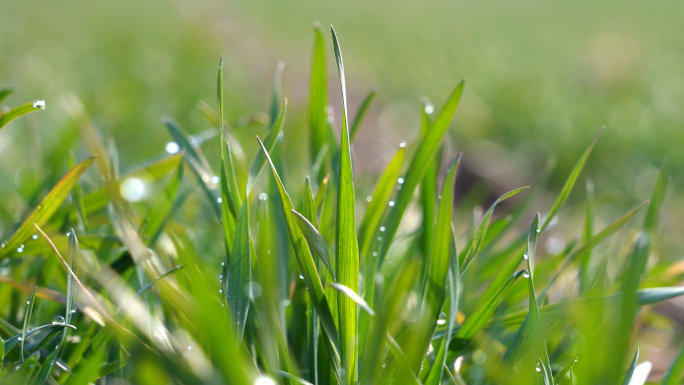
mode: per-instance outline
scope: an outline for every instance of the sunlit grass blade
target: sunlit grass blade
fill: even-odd
[[[332,287],[336,290],[356,303],[360,307],[366,311],[369,315],[374,316],[375,312],[371,309],[367,302],[362,298],[355,292],[348,287],[344,285],[333,282],[330,282],[326,284]]]
[[[227,264],[228,277],[225,281],[224,293],[232,316],[233,328],[237,335],[236,341],[241,340],[245,330],[247,319],[250,298],[248,295],[251,289],[249,285],[251,278],[251,252],[252,248],[249,230],[249,215],[248,204],[246,201],[240,210],[237,221],[237,226],[231,254]]]
[[[459,103],[462,94],[465,81],[461,81],[455,88],[450,95],[441,111],[437,117],[426,135],[421,141],[413,157],[410,161],[408,170],[404,178],[404,183],[391,210],[388,218],[385,222],[386,231],[381,243],[378,258],[380,263],[384,259],[397,232],[401,221],[411,201],[416,188],[422,179],[430,164],[436,155],[436,151],[445,135]]]
[[[490,286],[480,298],[473,313],[466,318],[466,320],[456,334],[455,338],[463,340],[468,340],[474,337],[477,332],[481,330],[503,299],[508,291],[518,278],[527,272],[523,270],[515,273],[499,286],[495,287]]]
[[[171,178],[165,187],[162,193],[157,199],[147,215],[148,222],[143,234],[147,237],[147,245],[153,245],[161,234],[165,226],[174,210],[174,202],[178,196],[183,176],[184,165],[180,164],[176,172]]]
[[[447,322],[447,331],[441,344],[433,365],[430,370],[428,377],[424,383],[427,385],[438,385],[441,381],[446,363],[448,347],[452,337],[452,332],[455,326],[458,310],[458,306],[460,294],[460,278],[458,258],[456,243],[456,237],[452,227],[451,233],[452,239],[450,250],[449,273],[448,279],[449,287],[449,312]]]
[[[354,143],[355,139],[364,120],[373,101],[380,89],[376,87],[372,89],[364,99],[359,107],[352,124],[350,130],[350,143]]]
[[[585,218],[582,238],[583,241],[587,241],[593,235],[595,203],[594,202],[594,185],[588,178],[586,182],[586,196]],[[586,257],[585,256],[579,270],[580,290],[581,293],[585,293],[589,289],[590,283],[590,275],[591,251],[588,251]]]
[[[27,301],[27,305],[26,310],[24,314],[24,319],[22,332],[22,336],[19,340],[21,341],[20,348],[20,362],[24,362],[24,345],[26,340],[28,328],[32,315],[34,305],[35,301],[37,286]]]
[[[264,144],[269,151],[272,151],[280,134],[282,131],[287,109],[287,99],[284,99],[283,106],[276,120],[267,135],[264,141]],[[258,152],[249,170],[248,178],[247,181],[246,194],[248,197],[258,177],[261,172],[266,161],[265,157],[262,152]]]
[[[396,186],[401,169],[403,165],[406,151],[406,147],[400,147],[388,163],[374,188],[360,228],[360,239],[359,243],[361,255],[367,259],[372,244],[383,217]]]
[[[560,193],[543,222],[540,228],[542,232],[547,228],[553,218],[564,204],[571,192],[585,164],[588,157],[601,134],[604,128],[601,129],[590,144],[586,149],[577,162],[566,181]]]
[[[114,372],[124,367],[130,363],[133,357],[129,356],[130,357],[125,357],[118,360],[101,365],[95,372],[93,376],[92,375],[88,382],[93,382]],[[79,378],[75,378],[68,381],[63,385],[70,385],[75,383]]]
[[[335,276],[332,267],[328,251],[326,242],[318,231],[305,217],[294,210],[291,210],[295,217],[297,225],[311,247],[321,259],[335,280]]]
[[[27,114],[45,109],[45,100],[37,100],[35,101],[26,103],[15,108],[0,116],[0,130],[8,124],[14,120],[18,118]]]
[[[341,137],[337,202],[336,253],[336,269],[338,283],[347,287],[354,293],[358,293],[359,279],[359,255],[355,216],[355,195],[353,181],[353,171],[351,155],[351,145],[349,136],[346,89],[343,61],[337,37],[333,28],[331,27],[332,37],[342,94],[343,109]],[[356,383],[358,375],[358,353],[357,349],[358,337],[358,313],[355,301],[348,296],[338,296],[339,324],[342,365],[346,372],[346,383],[351,384]]]
[[[72,196],[80,222],[82,225],[84,230],[88,233],[88,223],[87,218],[81,185],[81,183],[77,183],[74,187]],[[74,154],[71,149],[69,152],[69,168],[72,169],[77,166],[76,159]]]
[[[327,119],[326,108],[328,104],[328,88],[326,50],[325,34],[322,25],[318,22],[314,22],[314,40],[310,74],[308,118],[310,143],[310,155],[313,163],[313,160],[327,141]],[[320,180],[318,175],[312,175],[316,183]]]
[[[639,349],[637,349],[633,359],[628,369],[624,379],[622,383],[622,385],[629,385],[631,381],[633,375],[638,361],[639,353]]]
[[[529,187],[522,187],[505,193],[501,196],[493,203],[485,214],[475,234],[472,242],[464,258],[460,271],[462,275],[477,255],[484,241],[492,214],[496,206],[501,202],[527,189]]]
[[[529,300],[529,310],[530,314],[529,323],[529,327],[530,343],[532,351],[532,358],[539,361],[545,383],[553,385],[554,383],[551,367],[545,341],[544,332],[544,327],[539,312],[534,286],[534,274],[536,246],[540,231],[539,224],[540,218],[538,213],[534,219],[530,227],[527,240],[527,250],[524,258],[527,260],[528,275],[526,277],[528,278]],[[529,373],[533,373],[531,368],[527,368]]]
[[[336,368],[338,379],[339,377],[339,356],[337,351],[339,344],[338,334],[325,294],[320,278],[316,269],[314,260],[304,237],[297,226],[293,213],[290,211],[294,209],[289,196],[286,192],[274,165],[268,153],[260,139],[256,137],[272,170],[275,181],[276,181],[291,242],[294,248],[296,258],[304,279],[310,297],[321,321],[321,324],[326,335],[326,345],[331,355],[332,364]]]
[[[22,363],[13,369],[9,368],[7,369],[10,373],[7,378],[6,384],[16,385],[23,384],[27,384],[37,367],[40,356],[40,352],[34,352],[29,358],[24,361],[22,359]]]
[[[313,385],[313,384],[301,378],[295,376],[283,371],[278,370],[274,370],[274,373],[293,381],[298,384],[305,385]]]
[[[91,157],[85,160],[69,171],[53,188],[39,204],[36,208],[25,220],[22,224],[7,242],[4,248],[0,249],[0,258],[18,249],[23,250],[23,243],[34,233],[35,229],[34,224],[41,226],[47,222],[67,197],[72,188],[77,184],[79,179],[91,164],[94,158]]]

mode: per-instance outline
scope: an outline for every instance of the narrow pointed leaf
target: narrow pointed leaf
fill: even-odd
[[[639,354],[639,350],[638,348],[624,378],[622,385],[629,385],[633,376],[638,360]]]
[[[285,99],[281,110],[276,120],[267,135],[264,141],[264,144],[269,151],[272,151],[280,134],[282,131],[287,109],[287,99]],[[247,181],[246,194],[248,197],[258,177],[261,172],[266,161],[265,157],[262,152],[258,152],[249,170],[248,178]]]
[[[365,310],[369,315],[374,316],[375,312],[371,309],[367,302],[362,298],[355,292],[347,286],[335,282],[331,282],[326,284],[343,294],[347,297],[353,301],[359,306]]]
[[[1,89],[0,90],[0,104],[12,94],[15,92],[15,89],[11,87],[6,87]]]
[[[307,240],[307,242],[320,258],[333,277],[335,277],[331,264],[326,242],[318,231],[305,217],[294,210],[291,210],[296,220],[296,223],[301,232]]]
[[[249,217],[248,204],[246,201],[240,210],[237,221],[237,228],[235,234],[235,238],[228,265],[228,274],[225,285],[224,292],[227,297],[228,308],[231,312],[234,329],[237,333],[237,341],[241,340],[245,330],[249,306],[248,285],[251,279],[251,241],[249,233]]]
[[[0,116],[0,130],[8,124],[14,120],[22,116],[27,114],[45,109],[45,101],[37,100],[35,101],[26,103],[15,108]]]
[[[367,114],[369,109],[379,90],[378,88],[373,88],[369,93],[364,99],[360,105],[350,129],[350,142],[353,144],[361,126]]]
[[[24,320],[23,325],[21,342],[20,347],[20,362],[24,362],[24,346],[27,336],[28,327],[31,319],[36,296],[37,286],[36,286],[31,296],[27,302],[27,306],[24,315]]]
[[[310,155],[312,159],[318,154],[323,146],[327,141],[327,119],[326,108],[328,104],[328,87],[326,59],[326,47],[324,30],[320,22],[314,23],[314,38],[313,53],[311,65],[309,104],[309,119]],[[317,180],[318,175],[313,175],[314,180]]]
[[[79,179],[91,164],[94,158],[91,157],[85,160],[69,171],[53,188],[30,215],[26,219],[6,244],[5,248],[0,249],[0,258],[15,250],[29,238],[35,231],[34,223],[40,226],[44,225],[52,216],[66,198]]]

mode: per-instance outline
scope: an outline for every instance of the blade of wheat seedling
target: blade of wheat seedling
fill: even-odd
[[[639,355],[639,350],[638,348],[631,363],[628,369],[624,379],[622,383],[622,385],[629,385],[630,383],[636,367]]]
[[[307,242],[320,258],[323,262],[335,280],[334,272],[331,264],[326,242],[318,231],[305,217],[294,210],[291,210],[295,217],[296,223],[302,234],[306,238]]]
[[[593,182],[588,178],[585,183],[586,187],[586,196],[587,194],[585,213],[585,219],[582,238],[583,241],[590,239],[594,231],[594,213],[595,209],[594,196],[594,187]],[[580,292],[585,293],[589,289],[590,281],[590,275],[591,251],[589,251],[583,259],[583,263],[581,264],[579,272],[580,286]]]
[[[175,173],[165,187],[162,193],[157,199],[152,207],[149,211],[147,216],[148,222],[143,234],[147,239],[147,244],[149,248],[154,244],[163,231],[165,226],[176,208],[176,201],[179,196],[183,196],[180,189],[183,178],[184,165],[181,163]]]
[[[327,53],[326,49],[325,34],[322,25],[318,22],[314,22],[314,40],[312,61],[311,64],[309,104],[308,111],[309,116],[308,120],[310,143],[310,154],[312,161],[320,151],[327,140],[327,117],[326,108],[328,104],[328,86],[326,57]],[[319,182],[322,176],[318,175],[312,175],[314,181]]]
[[[0,103],[1,103],[15,92],[15,89],[12,87],[6,87],[1,89],[0,90]]]
[[[333,288],[347,297],[357,304],[360,307],[366,311],[369,315],[374,316],[375,312],[373,311],[365,300],[348,287],[334,282],[330,282],[326,284]]]
[[[276,120],[273,124],[265,139],[264,144],[269,151],[272,151],[275,146],[277,140],[282,131],[287,109],[287,99],[284,99],[283,106]],[[258,152],[249,170],[249,173],[247,181],[246,194],[249,195],[258,177],[262,170],[266,160],[262,152]]]
[[[13,369],[6,369],[10,371],[10,372],[7,378],[6,384],[27,384],[37,367],[40,356],[40,352],[35,352],[27,359]]]
[[[294,207],[283,185],[272,161],[261,140],[257,137],[259,143],[271,168],[279,192],[288,230],[298,264],[302,273],[310,297],[319,317],[326,336],[324,341],[331,356],[331,360],[336,372],[336,375],[339,379],[339,356],[337,351],[339,344],[337,331],[320,278],[316,269],[314,260],[304,237],[301,233],[296,224],[296,219],[291,211]]]
[[[523,187],[507,192],[500,197],[493,203],[485,214],[474,236],[473,240],[461,266],[460,273],[463,274],[467,268],[477,255],[484,241],[492,214],[496,206],[501,202],[527,189],[529,187]]]
[[[355,216],[355,195],[353,183],[353,171],[351,155],[351,147],[349,138],[346,88],[343,62],[338,40],[333,28],[331,28],[333,43],[341,87],[343,107],[339,170],[339,182],[337,198],[336,268],[338,283],[345,286],[354,293],[358,293],[359,273],[359,255]],[[356,302],[348,296],[338,296],[339,322],[341,354],[343,367],[346,371],[346,383],[351,384],[356,383],[358,375],[358,353],[357,349],[358,337],[358,314]]]
[[[35,300],[35,296],[37,288],[36,287],[27,302],[26,312],[25,312],[22,332],[22,336],[19,340],[21,341],[20,348],[20,362],[24,362],[24,346],[27,335],[28,327],[31,318]]]
[[[387,253],[399,227],[401,220],[411,201],[416,188],[424,176],[431,163],[456,111],[462,94],[465,81],[461,81],[452,92],[441,111],[425,136],[421,141],[413,157],[410,161],[408,170],[404,178],[404,183],[395,200],[391,202],[389,217],[385,222],[386,231],[381,243],[378,254],[378,262],[381,263]]]
[[[228,275],[224,285],[224,294],[228,303],[228,307],[231,312],[234,332],[237,333],[236,341],[241,341],[246,327],[249,304],[249,283],[251,279],[251,253],[252,247],[249,232],[249,217],[248,202],[245,202],[240,210],[237,221],[237,227],[233,244],[233,248],[227,266]]]
[[[379,88],[376,87],[372,89],[364,99],[360,105],[350,129],[350,143],[354,143],[355,139],[364,120],[373,101],[377,95]]]
[[[87,218],[81,184],[77,183],[74,187],[73,192],[73,201],[75,201],[77,215],[85,231],[88,232],[88,225]],[[76,159],[74,154],[71,149],[69,152],[69,168],[72,169],[77,166]]]
[[[682,373],[684,370],[684,345],[683,343],[678,352],[668,370],[663,378],[660,383],[662,385],[676,385],[681,383]]]
[[[0,249],[0,258],[15,250],[20,254],[23,250],[23,243],[35,232],[34,223],[41,226],[47,222],[66,198],[73,187],[77,184],[79,179],[92,163],[94,158],[91,157],[85,160],[69,171],[53,188],[30,215],[26,219],[22,224],[7,242],[4,248]]]
[[[30,113],[42,110],[45,110],[45,100],[37,100],[35,101],[26,103],[15,108],[0,116],[0,130],[14,120],[20,117]]]
[[[560,193],[540,227],[542,232],[547,228],[553,218],[563,205],[570,194],[585,164],[588,157],[601,134],[604,128],[601,128],[591,143],[586,149],[574,167],[566,181]]]

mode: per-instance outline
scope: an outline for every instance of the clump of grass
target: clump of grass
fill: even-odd
[[[508,192],[495,201],[481,218],[474,214],[471,228],[456,227],[454,189],[462,153],[457,155],[441,170],[446,134],[464,91],[464,81],[457,84],[437,114],[421,109],[421,131],[413,145],[400,144],[367,198],[358,200],[351,147],[378,90],[372,90],[353,119],[348,114],[344,67],[340,45],[333,29],[332,43],[342,94],[342,123],[339,140],[328,106],[326,37],[320,25],[315,25],[307,144],[292,135],[293,148],[310,150],[309,176],[299,181],[289,179],[284,156],[288,106],[278,87],[283,66],[277,67],[268,131],[256,137],[258,148],[247,163],[248,146],[225,121],[223,105],[223,64],[219,64],[216,111],[206,104],[199,105],[219,137],[219,173],[200,149],[206,145],[170,118],[163,119],[173,139],[166,154],[126,173],[119,172],[116,148],[97,132],[76,100],[64,103],[84,139],[87,159],[76,165],[74,153],[68,157],[72,168],[53,187],[27,202],[28,215],[12,229],[0,250],[1,384],[80,384],[115,381],[146,384],[439,384],[520,383],[567,384],[644,383],[649,368],[638,364],[638,334],[650,321],[641,307],[684,294],[683,288],[655,286],[660,274],[648,269],[667,180],[664,171],[656,184],[643,226],[632,225],[632,237],[624,237],[626,227],[648,202],[642,203],[595,232],[593,200],[588,200],[583,234],[559,253],[543,255],[536,246],[563,211],[599,135],[582,154],[553,205],[543,215],[528,212],[544,182]],[[582,279],[577,287],[563,287],[561,298],[551,302],[549,295],[562,277],[576,270]],[[0,116],[0,127],[45,105],[37,102],[16,107]],[[412,203],[423,213],[420,225],[409,233],[401,228],[406,213]],[[684,354],[679,354],[661,383],[678,384],[684,365]],[[622,232],[624,246],[604,256],[596,246]],[[524,194],[506,216],[495,215],[498,203]]]

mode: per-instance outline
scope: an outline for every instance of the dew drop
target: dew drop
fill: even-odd
[[[219,289],[219,293],[223,293],[223,290],[221,289]]]
[[[400,178],[402,177],[398,178],[398,182],[399,184],[403,184],[404,182],[404,178]]]
[[[372,255],[373,257],[377,257],[377,252],[373,252]]]
[[[442,325],[446,324],[446,319],[443,319],[441,318],[437,320],[437,325]]]
[[[377,241],[382,241],[382,237],[378,236],[380,237],[377,237]]]
[[[304,279],[304,276],[303,275],[299,275],[299,279]]]
[[[20,335],[18,338],[18,341],[22,341],[23,339]]]
[[[175,154],[179,152],[180,150],[180,146],[175,142],[167,142],[165,145],[165,149],[168,154]]]
[[[524,273],[523,271],[523,277],[525,278],[529,278],[530,276],[529,272],[525,271]]]
[[[537,233],[540,233],[541,231],[540,227],[539,229],[538,227],[536,230]]]
[[[33,108],[40,108],[41,110],[45,110],[46,104],[45,105],[45,100],[35,100],[33,104]]]
[[[289,299],[285,299],[283,302],[283,306],[286,307],[290,306],[291,302]]]
[[[260,193],[258,197],[260,201],[266,201],[268,199],[268,195],[266,193],[262,192],[263,193]]]
[[[58,315],[54,317],[52,321],[52,324],[57,325],[65,324],[65,319],[63,316],[59,315]]]
[[[429,103],[425,104],[424,110],[426,114],[431,115],[434,111],[434,106],[432,103]]]
[[[211,183],[216,184],[218,184],[220,180],[221,179],[217,176],[212,176],[210,179]]]
[[[399,148],[405,148],[407,144],[406,141],[402,141],[399,146],[401,147]]]
[[[125,180],[121,183],[120,190],[121,196],[127,201],[131,202],[135,202],[139,201],[145,197],[146,193],[146,184],[141,178],[132,177]]]
[[[32,234],[32,239],[35,240],[39,239],[38,238],[38,234],[34,234],[33,236]]]
[[[222,198],[220,197],[218,197],[217,200],[218,203],[222,203]]]
[[[16,253],[22,253],[24,250],[24,246],[23,244],[19,246],[16,251],[18,252]]]
[[[75,314],[77,311],[77,309],[76,308],[72,308],[71,310],[71,314]]]
[[[278,385],[276,384],[278,383],[271,378],[266,376],[262,376],[258,378],[257,378],[253,385]]]
[[[221,262],[221,266],[225,266],[225,262]]]
[[[371,202],[372,200],[372,196],[367,196],[366,199],[367,202]]]
[[[524,254],[523,257],[525,260],[528,260],[529,258],[528,254]]]
[[[390,201],[389,204],[390,207],[392,207],[396,204],[395,203],[394,201]]]
[[[1,243],[3,244],[0,244],[0,248],[5,248],[6,244],[5,246],[5,243]]]
[[[380,227],[380,232],[384,232],[385,231],[385,227],[383,226]]]
[[[256,282],[249,282],[245,287],[245,293],[249,298],[253,300],[257,298],[261,295],[261,289],[260,285]]]

